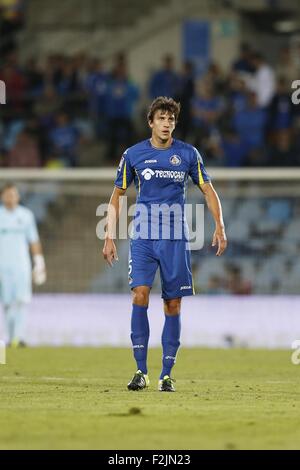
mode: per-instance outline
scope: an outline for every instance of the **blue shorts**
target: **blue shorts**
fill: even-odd
[[[193,281],[192,277],[190,257],[190,251],[186,247],[187,242],[184,240],[146,240],[140,239],[134,240],[130,240],[129,263],[129,284],[131,288],[144,285],[151,288],[154,280],[157,269],[159,266],[160,272],[163,299],[171,299],[190,295],[194,295]]]

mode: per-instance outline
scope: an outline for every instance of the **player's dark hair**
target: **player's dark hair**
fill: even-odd
[[[175,122],[177,122],[180,111],[180,103],[175,101],[174,99],[167,97],[160,96],[155,99],[150,105],[147,117],[149,122],[153,122],[153,119],[156,111],[160,110],[166,113],[174,114],[175,118]]]
[[[12,189],[16,189],[17,187],[15,183],[11,182],[6,182],[8,183],[5,183],[3,187],[1,189],[1,194],[2,194],[7,190]]]

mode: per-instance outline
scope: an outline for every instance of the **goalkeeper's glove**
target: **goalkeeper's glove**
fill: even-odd
[[[39,286],[40,285],[44,284],[46,281],[46,270],[45,261],[43,255],[39,254],[33,256],[33,273],[32,271],[33,279],[34,283]]]

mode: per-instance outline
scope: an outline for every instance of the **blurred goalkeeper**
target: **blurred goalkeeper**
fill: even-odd
[[[19,205],[20,197],[17,187],[13,183],[8,183],[3,188],[1,194],[2,205],[0,207],[0,300],[3,305],[6,333],[8,340],[8,344],[14,347],[25,346],[24,335],[27,306],[31,299],[32,291],[32,278],[36,285],[42,285],[46,280],[46,272],[44,259],[37,229],[33,213],[28,209]],[[31,252],[33,263],[33,268],[31,263],[30,254]]]

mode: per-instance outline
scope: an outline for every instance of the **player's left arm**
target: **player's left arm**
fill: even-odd
[[[215,230],[213,235],[212,246],[218,246],[216,255],[219,256],[226,250],[227,244],[227,240],[223,218],[222,212],[222,208],[220,200],[217,193],[214,188],[211,182],[206,182],[199,185],[200,189],[204,195],[208,207],[214,219],[215,223]]]
[[[215,230],[213,236],[212,246],[218,245],[216,256],[220,256],[224,252],[227,246],[227,242],[220,200],[211,182],[211,180],[204,166],[203,159],[195,147],[193,147],[190,162],[189,175],[192,179],[195,185],[199,187],[205,197],[207,205],[215,221]]]

